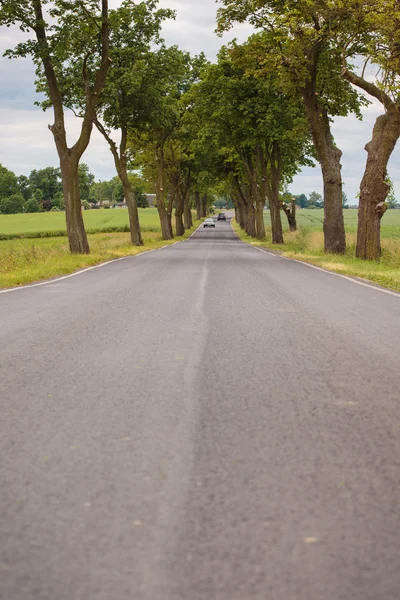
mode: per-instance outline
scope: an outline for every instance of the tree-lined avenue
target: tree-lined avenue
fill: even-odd
[[[399,410],[400,298],[256,249],[237,240],[228,223],[218,222],[215,229],[199,229],[190,240],[158,251],[114,262],[72,277],[0,295],[0,369],[1,391],[0,450],[0,600],[293,600],[397,600],[399,596],[400,516],[400,427]]]

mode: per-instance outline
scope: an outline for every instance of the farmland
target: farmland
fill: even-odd
[[[36,237],[41,237],[45,234],[54,233],[58,235],[66,234],[65,217],[65,212],[46,212],[44,213],[18,214],[8,215],[0,215],[0,239],[9,236],[23,236]],[[128,227],[128,213],[126,209],[102,209],[98,210],[90,210],[82,212],[87,232],[111,231],[126,228]],[[159,221],[157,209],[153,208],[139,209],[139,217],[143,231],[159,231]]]

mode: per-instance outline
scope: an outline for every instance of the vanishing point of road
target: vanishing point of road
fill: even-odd
[[[41,285],[0,294],[0,600],[399,600],[400,588],[400,297],[247,246],[235,237],[228,223],[218,223],[216,229],[200,229],[189,241]]]

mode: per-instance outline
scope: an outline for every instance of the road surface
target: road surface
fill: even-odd
[[[0,600],[399,600],[400,594],[400,298],[247,246],[234,237],[228,222],[211,229],[200,229],[189,241],[43,285],[0,294],[0,457]]]

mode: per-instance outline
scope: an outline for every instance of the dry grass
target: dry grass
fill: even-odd
[[[356,233],[352,232],[346,235],[347,243],[347,251],[345,255],[324,254],[324,239],[322,231],[310,230],[306,228],[302,228],[295,232],[285,232],[285,245],[272,245],[270,228],[267,228],[267,238],[265,242],[260,242],[248,237],[240,228],[237,223],[233,223],[234,229],[242,240],[252,244],[276,249],[286,257],[295,259],[319,266],[328,270],[370,281],[386,287],[400,291],[400,237],[396,230],[393,237],[382,238],[382,256],[380,262],[370,261],[365,261],[355,258]]]
[[[68,274],[80,269],[125,256],[133,255],[170,244],[188,237],[194,229],[185,232],[185,236],[169,241],[161,240],[161,232],[144,232],[144,246],[140,247],[130,245],[130,233],[112,233],[94,234],[88,236],[91,251],[90,255],[73,254],[69,253],[68,239],[64,237],[29,239],[17,239],[0,241],[0,288],[12,287],[58,276]],[[200,222],[196,222],[194,228],[198,226]]]

